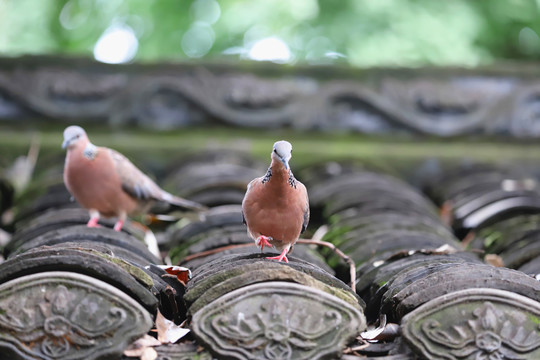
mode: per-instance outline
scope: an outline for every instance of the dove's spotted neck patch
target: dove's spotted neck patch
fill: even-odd
[[[94,145],[92,143],[88,143],[83,152],[84,157],[85,157],[90,160],[94,160],[97,155],[98,151],[98,148]]]

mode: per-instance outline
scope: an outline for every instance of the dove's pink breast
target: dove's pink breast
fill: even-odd
[[[293,187],[288,184],[288,171],[275,169],[269,181],[263,183],[261,177],[255,180],[246,194],[243,203],[243,210],[249,233],[255,238],[261,235],[269,236],[274,239],[269,242],[279,250],[286,247],[290,244],[294,244],[301,233],[307,201],[307,194],[303,185],[298,182],[299,187]]]
[[[107,151],[99,151],[96,157],[92,160],[83,156],[82,145],[69,150],[66,159],[64,174],[64,181],[67,188],[81,206],[88,209],[96,209],[104,216],[108,217],[119,216],[121,212],[132,213],[137,207],[137,202],[125,192],[122,189],[122,183],[120,178],[116,172],[113,161]]]

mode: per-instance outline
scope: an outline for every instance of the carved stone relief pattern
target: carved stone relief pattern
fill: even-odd
[[[540,304],[522,296],[505,291],[492,289],[471,289],[461,291],[432,300],[409,314],[402,321],[404,337],[412,346],[429,359],[459,359],[476,360],[535,359],[540,358]]]
[[[438,74],[422,72],[411,72],[405,77],[379,71],[357,80],[338,78],[317,79],[316,76],[287,74],[264,77],[232,69],[218,70],[207,67],[168,67],[162,70],[72,66],[62,67],[44,64],[31,66],[20,65],[8,70],[0,70],[0,120],[28,116],[28,111],[50,118],[101,121],[120,123],[134,122],[140,125],[167,129],[212,123],[221,123],[235,126],[268,128],[291,127],[303,129],[348,130],[371,134],[402,132],[433,134],[439,136],[450,136],[467,134],[506,135],[521,137],[540,137],[540,84],[533,80],[501,74],[479,75],[473,71]]]
[[[236,290],[207,305],[193,315],[193,332],[205,343],[212,343],[214,350],[222,355],[242,359],[323,359],[342,350],[346,343],[365,327],[365,319],[358,310],[338,299],[319,291],[300,285],[281,282],[270,282],[254,285]]]
[[[26,358],[83,359],[94,359],[105,354],[120,353],[129,342],[147,332],[153,324],[150,316],[145,309],[126,295],[108,284],[84,275],[59,272],[46,272],[18,278],[0,285],[0,347],[5,346],[14,347]]]

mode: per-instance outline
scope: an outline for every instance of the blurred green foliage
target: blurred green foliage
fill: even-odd
[[[540,53],[540,0],[286,0],[10,0],[0,0],[0,53],[4,55],[39,54],[74,54],[91,56],[100,38],[115,28],[129,29],[134,35],[133,61],[180,60],[188,58],[238,59],[264,57],[266,50],[279,53],[275,60],[287,63],[329,64],[344,63],[359,66],[480,65],[503,59],[537,59]],[[277,38],[285,44],[285,48],[269,48],[276,44],[262,43],[262,55],[254,50],[255,43],[266,38]],[[124,60],[131,60],[132,56],[127,56]],[[108,46],[104,51],[112,52]]]

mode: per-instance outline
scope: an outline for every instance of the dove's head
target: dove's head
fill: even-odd
[[[85,130],[79,126],[69,126],[64,130],[63,137],[64,139],[62,145],[62,149],[66,149],[72,148],[81,143],[86,143],[88,140]]]
[[[292,145],[288,142],[284,140],[283,140],[276,142],[273,146],[272,159],[275,160],[279,161],[284,164],[285,169],[289,170],[289,161],[292,155]]]

